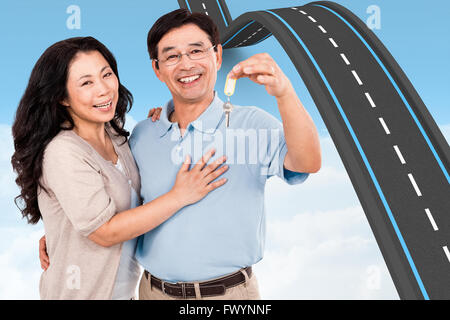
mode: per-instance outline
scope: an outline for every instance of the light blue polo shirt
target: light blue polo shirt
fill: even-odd
[[[140,237],[136,253],[137,258],[144,268],[157,277],[170,282],[182,282],[202,281],[223,276],[256,263],[263,258],[265,231],[265,218],[264,191],[266,180],[275,174],[290,184],[297,184],[303,182],[309,174],[293,172],[283,168],[284,160],[287,150],[281,122],[268,113],[257,107],[235,106],[230,117],[230,127],[226,128],[222,102],[215,93],[212,103],[200,116],[197,120],[190,124],[182,137],[177,123],[171,123],[167,117],[174,109],[172,100],[164,107],[159,121],[153,122],[149,119],[140,122],[134,129],[129,142],[141,175],[141,194],[144,204],[170,191],[186,154],[190,154],[194,164],[209,150],[214,147],[217,152],[210,162],[223,155],[227,156],[228,171],[222,176],[228,179],[226,184],[211,192],[203,199],[182,209],[158,227]]]

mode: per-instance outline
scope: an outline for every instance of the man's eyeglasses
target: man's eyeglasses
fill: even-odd
[[[190,59],[193,60],[199,60],[205,58],[210,50],[216,47],[216,45],[213,46],[209,48],[195,48],[189,49],[189,52],[176,54],[172,54],[168,53],[167,56],[163,56],[162,59],[154,59],[154,61],[162,63],[166,66],[172,66],[176,64],[180,61],[182,56],[185,55]]]

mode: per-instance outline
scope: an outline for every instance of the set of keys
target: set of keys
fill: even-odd
[[[235,89],[236,79],[231,78],[228,75],[226,81],[225,85],[224,92],[227,97],[227,102],[225,102],[223,106],[223,110],[225,114],[226,127],[228,128],[230,123],[230,114],[233,110],[233,106],[230,101],[230,97],[234,94]]]

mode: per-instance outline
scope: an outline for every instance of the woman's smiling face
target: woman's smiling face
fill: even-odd
[[[99,124],[108,122],[113,119],[118,99],[118,93],[119,83],[117,77],[102,54],[97,51],[91,51],[87,52],[79,52],[72,61],[69,67],[67,82],[66,84],[68,97],[61,103],[67,107],[76,127],[85,124]]]

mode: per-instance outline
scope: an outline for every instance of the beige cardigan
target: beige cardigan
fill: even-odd
[[[121,145],[125,138],[112,135],[113,129],[108,125],[107,130],[126,174],[119,171],[112,162],[106,160],[93,148],[73,131],[62,131],[47,145],[44,155],[41,183],[47,189],[48,195],[43,189],[38,189],[38,203],[43,219],[50,265],[42,274],[39,287],[41,299],[110,299],[112,293],[120,258],[122,243],[106,248],[98,245],[86,237],[118,213],[130,208],[131,184],[139,195],[140,182],[137,168],[127,142]]]

